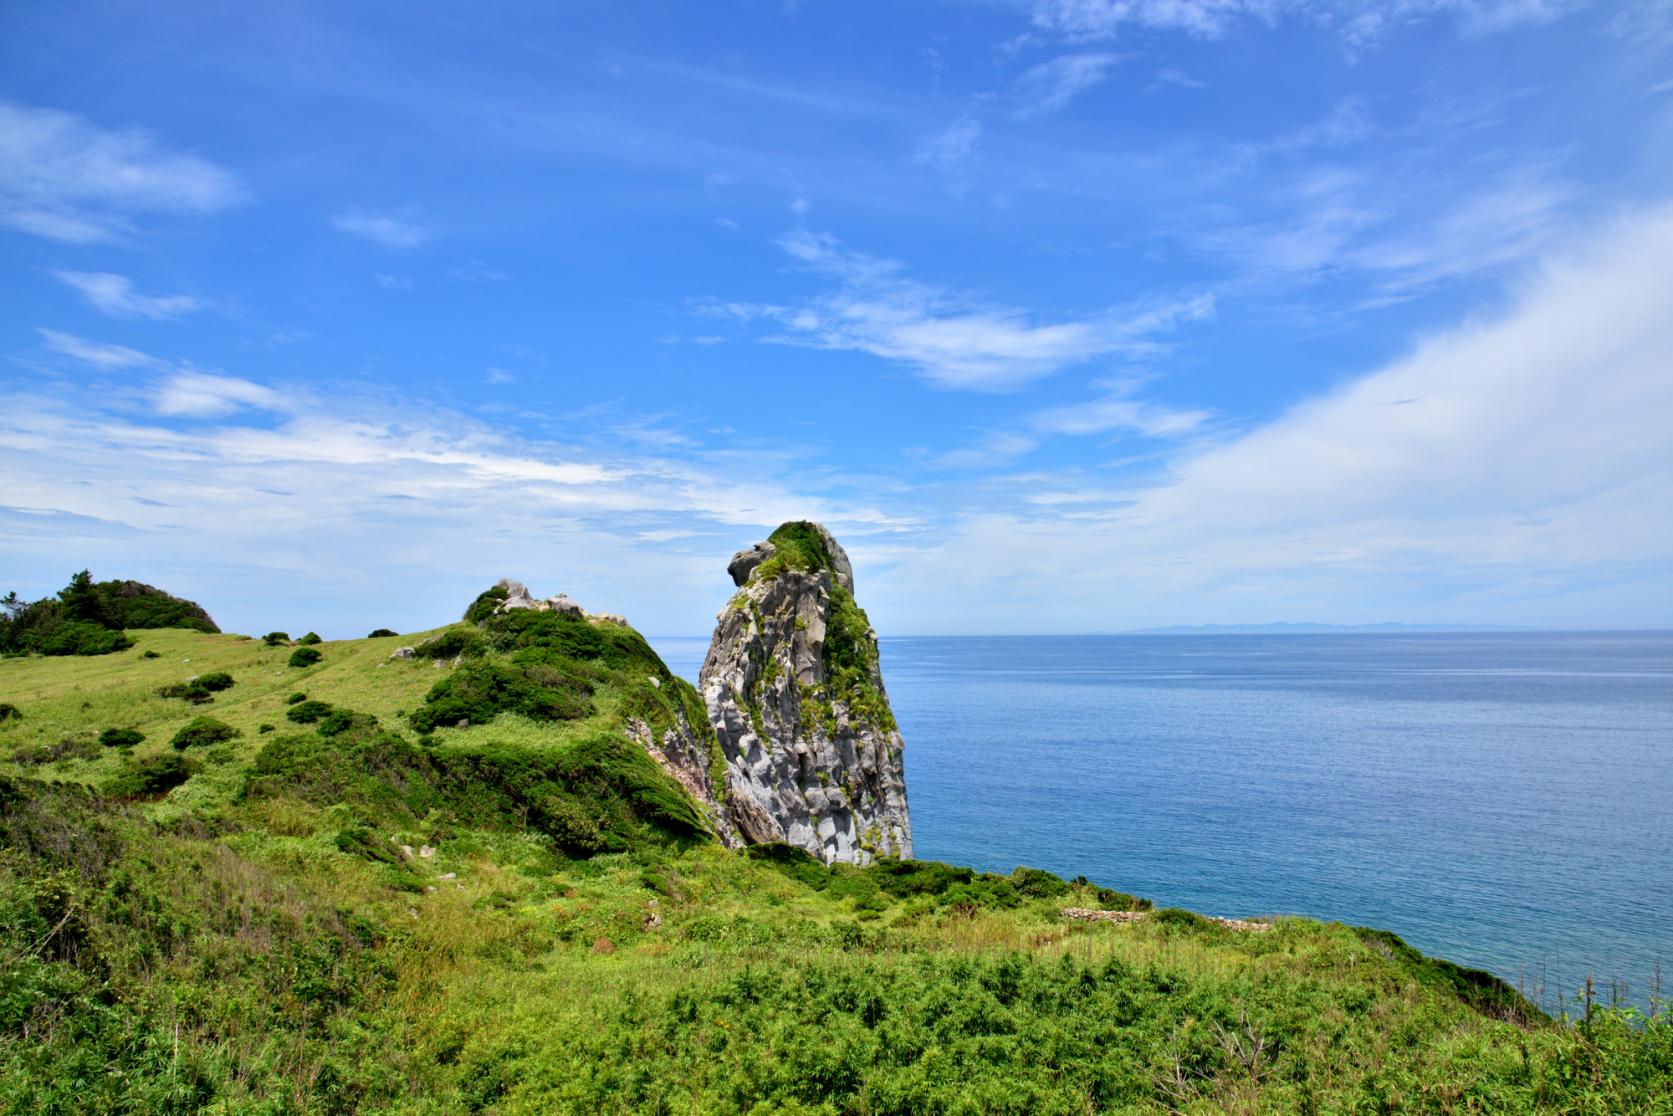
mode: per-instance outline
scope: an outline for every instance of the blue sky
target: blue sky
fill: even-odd
[[[1460,622],[1593,627],[1673,624],[1673,4],[1530,0],[1023,0],[1007,3],[137,4],[9,5],[0,19],[0,563],[6,587],[43,595],[79,568],[151,581],[200,600],[232,630],[309,629],[336,636],[446,622],[479,587],[507,574],[666,634],[706,632],[728,592],[725,558],[784,518],[824,519],[855,556],[862,600],[883,633],[1080,632],[1199,621]]]

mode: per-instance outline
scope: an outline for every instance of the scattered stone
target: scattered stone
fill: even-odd
[[[436,848],[426,845],[422,845],[418,851],[418,857],[426,859],[432,858],[436,852]]]
[[[400,847],[404,859],[411,860],[414,855],[414,850],[412,846],[403,843]]]
[[[391,653],[390,659],[411,660],[415,657],[416,652],[414,647],[408,646],[402,646]]]
[[[453,880],[457,878],[457,873],[453,872],[448,872],[439,875],[437,879],[446,880]]]
[[[1066,918],[1089,921],[1105,921],[1120,924],[1138,922],[1148,917],[1151,912],[1103,910],[1078,908],[1066,908],[1060,913]],[[1272,929],[1272,923],[1267,921],[1235,919],[1210,916],[1203,916],[1208,920],[1235,931],[1246,932],[1264,932]]]

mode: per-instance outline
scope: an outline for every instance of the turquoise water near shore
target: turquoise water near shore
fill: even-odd
[[[895,638],[881,642],[884,675],[907,745],[907,778],[917,855],[1004,872],[1021,863],[1098,881],[1157,901],[1219,915],[1297,914],[1393,929],[1423,951],[1496,972],[1551,1006],[1572,995],[1586,976],[1624,983],[1630,1000],[1645,1002],[1661,965],[1673,993],[1673,632]],[[694,680],[707,642],[700,638],[652,640],[676,672]]]

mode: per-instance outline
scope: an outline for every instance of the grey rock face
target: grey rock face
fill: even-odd
[[[824,542],[830,561],[800,568],[789,562],[765,579],[756,575],[761,563],[775,552],[768,543],[740,553],[728,568],[742,586],[719,616],[715,635],[701,671],[699,689],[727,764],[726,811],[738,836],[749,843],[784,842],[804,849],[826,862],[867,863],[880,856],[912,857],[912,841],[903,770],[903,742],[890,710],[878,663],[876,636],[852,597],[853,573],[846,554],[822,526],[807,524]]]
[[[777,548],[770,542],[762,542],[734,554],[727,567],[728,573],[736,586],[743,586],[757,567],[773,556]]]

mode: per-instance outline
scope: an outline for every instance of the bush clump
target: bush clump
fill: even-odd
[[[93,759],[100,753],[91,739],[81,735],[66,735],[53,744],[21,748],[11,757],[14,762],[24,765],[39,766],[72,759]]]
[[[15,591],[0,599],[0,654],[95,655],[114,653],[134,645],[123,629],[186,628],[214,633],[219,630],[201,607],[135,581],[93,582],[88,570],[78,572],[57,595],[32,602],[23,601]]]
[[[322,642],[322,638],[317,633],[310,631],[301,637],[296,641],[299,646],[310,646]]]
[[[200,716],[195,718],[176,733],[171,741],[173,748],[180,751],[196,747],[206,747],[233,739],[239,735],[238,731],[228,724],[208,716]]]
[[[435,685],[426,697],[424,707],[409,715],[409,722],[420,732],[429,732],[438,727],[487,723],[501,712],[513,712],[541,721],[581,719],[592,714],[591,685],[576,675],[546,664],[510,665],[477,660],[465,665]]]
[[[293,722],[305,724],[318,722],[333,711],[333,706],[326,702],[315,700],[305,700],[292,705],[286,712],[286,717]]]
[[[145,736],[136,729],[121,727],[110,727],[101,731],[98,738],[99,745],[105,747],[130,748],[144,741]]]
[[[15,705],[9,702],[0,702],[0,723],[4,723],[12,720],[22,720],[22,715],[21,710]]]
[[[104,785],[104,793],[115,798],[136,798],[164,794],[187,781],[195,770],[195,765],[179,754],[167,753],[161,755],[145,757],[127,767]]]
[[[392,629],[384,628],[378,628],[369,633],[367,638],[371,639],[396,637],[400,634]]]
[[[133,646],[133,641],[118,630],[111,630],[86,621],[68,621],[57,625],[37,643],[35,649],[47,656],[90,656],[108,654],[124,650]]]
[[[500,603],[508,599],[508,592],[504,587],[496,586],[478,595],[464,613],[463,619],[468,622],[479,623],[494,615]]]
[[[160,653],[154,650],[148,649],[142,653],[142,658],[147,659],[156,659],[161,657]]]
[[[291,693],[286,700],[287,705],[294,705],[307,700],[307,694],[299,691]]]
[[[280,631],[274,631],[266,634],[263,638],[263,643],[269,647],[275,647],[289,644],[290,638],[286,632]]]
[[[323,654],[314,646],[298,646],[289,657],[288,664],[293,667],[303,668],[314,665],[322,660]]]
[[[438,635],[422,642],[413,649],[416,657],[433,659],[478,658],[487,652],[487,644],[483,636],[477,631],[469,628],[457,627],[447,629]]]

